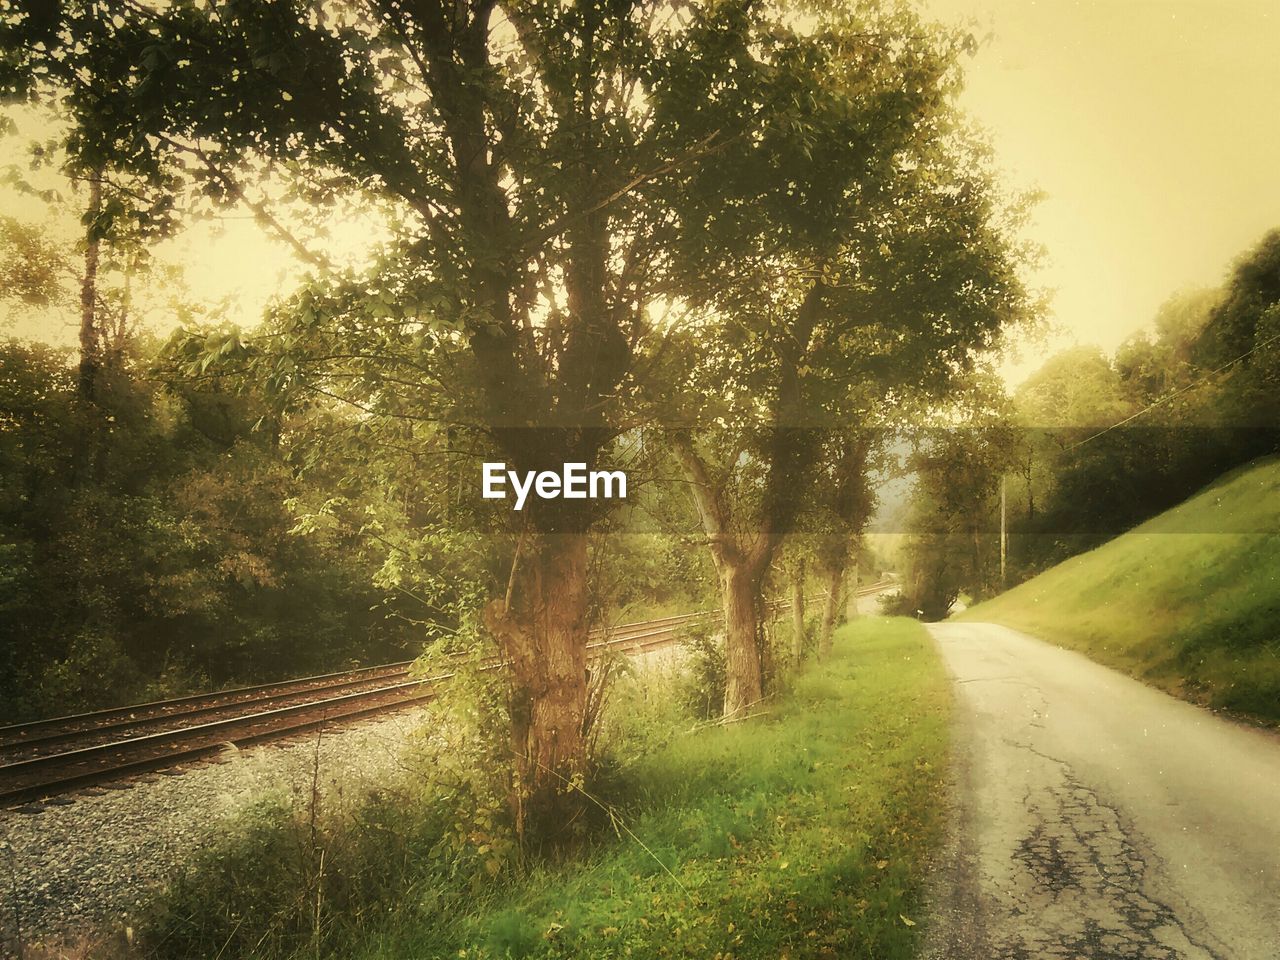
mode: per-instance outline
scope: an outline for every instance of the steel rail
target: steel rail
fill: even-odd
[[[306,677],[224,689],[141,703],[0,726],[0,737],[20,736],[29,731],[35,731],[52,726],[108,719],[119,716],[132,716],[141,712],[245,694],[252,694],[292,687],[298,688],[298,692],[306,692],[305,684],[320,683],[338,678],[346,678],[405,667],[412,660],[391,663]],[[157,712],[154,718],[163,719],[171,715]],[[14,744],[27,742],[15,739]]]
[[[19,723],[0,727],[0,751],[42,742],[72,739],[79,735],[113,728],[113,724],[99,722],[122,718],[120,727],[209,713],[207,708],[227,709],[288,696],[322,692],[406,675],[415,660],[405,660],[373,666],[292,679],[238,687]],[[592,631],[594,635],[608,635],[664,622],[683,622],[706,614],[694,613],[627,623]],[[76,725],[73,729],[61,730],[54,734],[40,734],[40,730]]]
[[[323,686],[288,690],[240,700],[210,703],[169,713],[141,716],[127,716],[123,719],[89,726],[57,731],[52,733],[0,744],[0,757],[22,751],[42,748],[108,734],[116,734],[165,723],[180,723],[173,730],[191,729],[185,722],[196,718],[213,716],[253,707],[266,706],[300,698],[312,697],[304,702],[313,705],[333,699],[327,695],[337,692],[395,680],[408,676],[409,671],[407,666],[396,672],[327,684]],[[372,694],[387,687],[383,686],[364,691]],[[8,766],[0,763],[1,774]]]
[[[360,698],[360,705],[335,713],[322,711],[322,716],[305,718],[284,726],[272,725],[269,729],[241,734],[228,738],[173,750],[152,756],[126,760],[106,766],[47,779],[0,792],[0,806],[9,806],[119,779],[173,767],[218,754],[226,750],[228,746],[243,747],[286,738],[338,722],[348,722],[403,708],[417,702],[424,702],[435,696],[434,692],[427,690],[391,703],[367,705],[367,698]],[[120,750],[136,742],[132,740],[92,749],[104,749],[110,745]],[[308,705],[313,711],[334,701],[325,701]],[[4,773],[9,767],[0,767],[0,773]]]
[[[0,764],[0,778],[10,779],[71,766],[73,771],[64,775],[35,780],[0,790],[0,807],[103,782],[191,762],[226,750],[227,745],[244,746],[292,736],[338,721],[348,722],[420,703],[435,697],[434,685],[456,675],[450,672],[316,700],[185,726],[101,744]],[[718,611],[703,611],[620,625],[587,648],[597,654],[603,648],[626,645],[642,650],[674,642],[684,625],[696,619],[719,619]],[[222,692],[227,693],[256,691],[403,666],[395,664]],[[240,701],[181,714],[161,715],[124,724],[137,725],[225,710],[251,701]],[[332,688],[297,689],[265,698],[277,700]],[[342,688],[389,678],[385,676],[343,680],[335,686]],[[854,595],[861,596],[881,591],[889,584],[882,582],[857,590]],[[66,732],[67,739],[103,732],[101,727]],[[775,616],[789,605],[785,600],[768,603]],[[120,758],[120,754],[147,752],[149,747],[160,751],[149,756]],[[82,717],[124,712],[128,707],[77,716]],[[497,669],[499,661],[484,664],[481,669]],[[197,695],[175,701],[195,700],[214,695]],[[35,740],[9,745],[29,747]],[[268,730],[253,729],[267,723]],[[87,763],[93,768],[75,770]],[[624,630],[624,636],[609,635]]]

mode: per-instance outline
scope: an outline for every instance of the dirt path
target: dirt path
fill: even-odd
[[[955,822],[935,887],[935,918],[925,955],[932,960],[1094,960],[1189,958],[1215,960],[1276,960],[1280,955],[1280,736],[1230,723],[1075,654],[996,625],[946,622],[930,629],[955,680],[958,704]]]

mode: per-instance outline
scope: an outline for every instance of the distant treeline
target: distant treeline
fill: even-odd
[[[216,386],[168,383],[157,350],[134,338],[103,358],[94,374],[92,403],[84,402],[78,368],[67,351],[15,340],[0,343],[0,605],[0,717],[12,720],[225,684],[337,669],[349,661],[387,660],[413,655],[411,626],[372,581],[384,557],[370,554],[366,540],[336,528],[325,536],[290,535],[297,522],[285,502],[308,493],[321,478],[301,480],[266,406],[249,394],[221,392]]]
[[[1001,481],[1005,489],[1008,531],[1005,585],[1013,585],[1075,554],[1091,548],[1178,503],[1234,466],[1276,451],[1280,425],[1280,231],[1273,231],[1240,260],[1223,288],[1176,294],[1160,308],[1151,332],[1130,337],[1111,358],[1095,347],[1076,347],[1053,356],[1008,398],[977,388],[963,429],[952,431],[919,459],[920,475],[908,528],[917,533],[909,549],[913,606],[936,616],[961,592],[980,598],[1000,589],[999,521]]]

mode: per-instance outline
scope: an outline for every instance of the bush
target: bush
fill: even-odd
[[[926,587],[919,596],[909,593],[897,592],[881,597],[879,602],[882,615],[890,616],[906,616],[929,622],[934,622],[946,619],[959,594],[954,590],[939,590]]]
[[[140,687],[142,678],[138,670],[115,637],[90,630],[83,630],[74,636],[65,657],[51,662],[45,667],[39,686],[45,702],[51,704],[68,704],[94,709],[112,704],[123,691],[134,692]]]
[[[683,649],[685,672],[677,688],[677,699],[687,714],[699,719],[710,719],[722,713],[726,684],[726,662],[723,636],[717,633],[715,627],[708,623],[696,623],[684,628],[680,643]]]

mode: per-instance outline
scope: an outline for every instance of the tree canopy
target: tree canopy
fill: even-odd
[[[507,661],[516,819],[563,809],[562,786],[582,773],[590,719],[585,640],[591,623],[591,535],[608,516],[608,505],[562,499],[503,514],[473,496],[480,461],[499,458],[521,471],[613,462],[640,427],[673,440],[687,469],[736,484],[738,503],[716,488],[701,502],[729,508],[753,541],[727,563],[741,582],[736,650],[754,633],[761,578],[814,479],[826,432],[906,393],[940,394],[1028,310],[1014,233],[1020,209],[996,191],[985,153],[952,105],[969,37],[933,28],[899,6],[817,9],[809,5],[722,0],[710,4],[447,0],[120,3],[70,0],[50,9],[1,12],[0,90],[54,104],[69,116],[68,171],[89,184],[84,291],[93,287],[99,247],[157,236],[212,205],[245,204],[313,269],[307,285],[276,303],[259,331],[202,328],[178,340],[166,354],[188,378],[239,381],[262,396],[258,428],[299,452],[298,465],[355,479],[361,464],[384,492],[357,528],[387,549],[382,582],[430,588],[430,564],[454,562],[489,600],[469,622]],[[390,237],[359,270],[335,267],[312,238],[322,212],[350,206],[379,212]],[[307,531],[357,524],[348,497],[296,498]],[[759,693],[749,677],[728,705]],[[482,561],[463,560],[485,532]]]

